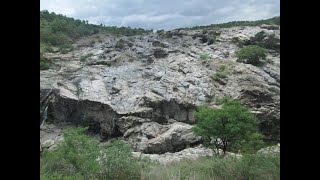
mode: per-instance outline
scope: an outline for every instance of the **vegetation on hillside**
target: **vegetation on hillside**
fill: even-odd
[[[45,151],[40,154],[40,180],[63,179],[87,179],[100,180],[104,179],[108,180],[117,179],[121,180],[132,179],[154,180],[171,179],[238,179],[242,180],[249,179],[280,179],[280,159],[279,155],[261,155],[255,154],[249,155],[245,155],[239,159],[231,157],[220,158],[218,157],[205,157],[194,160],[183,160],[179,162],[175,162],[165,166],[147,159],[133,157],[130,147],[121,140],[116,140],[105,146],[100,145],[97,139],[86,135],[87,128],[72,128],[64,130],[64,141],[59,144],[53,151]]]
[[[234,21],[226,23],[217,24],[213,24],[204,26],[196,26],[188,28],[181,28],[184,29],[194,30],[197,29],[202,29],[219,28],[227,28],[239,26],[258,26],[263,24],[272,25],[280,25],[280,16],[276,17],[275,17],[268,19],[264,20],[250,21]]]
[[[121,35],[130,36],[152,32],[152,30],[145,30],[141,28],[120,27],[99,25],[89,24],[88,21],[71,18],[60,14],[56,14],[53,12],[49,13],[46,9],[40,12],[40,50],[43,52],[54,52],[54,48],[58,48],[58,51],[62,53],[66,53],[73,50],[74,47],[72,45],[75,41],[82,37],[88,36],[100,33],[114,34]],[[40,60],[40,69],[44,70],[49,68],[48,64]],[[90,44],[91,46],[96,42],[91,42]],[[101,42],[101,39],[97,40]]]
[[[217,109],[213,109],[205,106],[201,107],[194,113],[197,123],[193,128],[194,134],[201,136],[205,146],[212,148],[218,155],[220,148],[223,152],[223,156],[227,151],[232,151],[236,152],[240,151],[246,153],[253,153],[263,146],[263,135],[258,132],[257,124],[255,116],[249,111],[249,109],[241,104],[240,101],[229,98],[224,98],[219,100],[223,107]]]
[[[40,12],[40,44],[43,44],[66,48],[70,47],[71,43],[78,39],[82,37],[99,33],[103,33],[118,34],[129,36],[146,33],[148,32],[152,32],[152,30],[145,30],[141,28],[120,27],[99,25],[89,24],[88,21],[71,18],[60,14],[56,14],[53,12],[49,13],[46,9]]]

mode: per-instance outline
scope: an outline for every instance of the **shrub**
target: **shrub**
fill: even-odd
[[[40,70],[45,70],[49,69],[49,64],[48,63],[44,61],[40,61]]]
[[[203,60],[207,60],[209,58],[209,54],[208,53],[204,53],[200,55],[200,59]]]
[[[40,53],[40,70],[45,70],[49,69],[49,65],[46,58],[44,57],[42,53]]]
[[[216,72],[212,77],[213,80],[218,82],[220,83],[224,83],[224,82],[220,80],[225,79],[232,73],[232,71],[233,65],[231,64],[227,65],[229,66],[225,65],[222,65],[218,66],[217,70],[216,68]]]
[[[267,52],[265,48],[260,47],[256,45],[250,45],[241,49],[235,53],[237,58],[237,62],[242,62],[248,64],[256,65],[260,64],[260,60],[262,59],[265,60],[266,56],[266,52]]]
[[[88,128],[70,128],[64,130],[64,141],[59,144],[58,145],[55,150],[43,152],[40,157],[40,161],[41,179],[134,179],[140,179],[141,171],[146,169],[149,165],[150,161],[145,159],[140,159],[133,157],[130,147],[121,140],[117,140],[111,143],[107,147],[99,146],[98,139],[89,137],[85,134]]]
[[[241,105],[240,101],[229,98],[224,98],[218,101],[222,104],[221,109],[212,109],[205,106],[201,107],[194,113],[197,123],[193,128],[194,134],[201,136],[203,140],[205,145],[212,148],[219,155],[219,149],[222,149],[224,155],[226,151],[233,150],[243,150],[245,146],[249,142],[254,145],[255,143],[249,141],[260,141],[262,135],[258,136],[258,132],[256,120],[254,115],[245,106]],[[249,148],[255,148],[254,146]]]
[[[65,129],[64,133],[64,141],[58,145],[58,147],[53,151],[45,152],[40,159],[42,173],[47,174],[54,174],[58,175],[67,176],[78,174],[88,178],[93,177],[99,172],[99,165],[96,160],[99,156],[98,141],[85,135],[87,128],[75,128],[71,129]]]
[[[103,172],[102,175],[103,179],[139,179],[140,177],[141,170],[148,164],[148,161],[144,160],[145,159],[140,160],[137,158],[133,157],[132,152],[130,147],[121,140],[117,140],[111,144],[107,147],[103,157],[102,157],[100,162],[101,162],[102,167],[106,167]]]
[[[208,45],[210,45],[214,43],[215,42],[215,38],[210,38],[208,42]]]

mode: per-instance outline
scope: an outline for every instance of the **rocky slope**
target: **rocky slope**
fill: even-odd
[[[48,105],[48,122],[55,123],[65,122],[89,126],[91,131],[100,135],[101,142],[110,138],[123,136],[133,147],[135,151],[151,154],[152,153],[162,154],[168,152],[172,153],[201,144],[201,139],[192,133],[191,128],[195,121],[192,113],[198,105],[207,104],[215,108],[214,98],[228,96],[237,97],[257,115],[261,131],[271,140],[280,141],[280,30],[263,26],[258,27],[238,27],[215,30],[178,30],[131,37],[122,36],[100,35],[101,40],[92,46],[87,46],[95,37],[84,38],[75,44],[75,50],[66,54],[54,53],[48,53],[44,54],[51,64],[51,69],[40,72],[40,118]],[[261,67],[236,62],[235,51],[239,49],[239,42],[256,39],[262,30],[266,36],[259,40],[268,47],[267,63]],[[220,66],[224,66],[226,77],[216,79]],[[42,127],[41,133],[45,133]]]

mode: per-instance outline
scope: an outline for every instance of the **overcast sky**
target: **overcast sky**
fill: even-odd
[[[198,25],[206,25],[225,22],[243,20],[254,20],[265,19],[280,15],[280,0],[40,0],[40,10],[46,10],[78,19],[90,21],[88,23],[99,24],[101,23],[110,26],[122,26],[139,27],[147,29],[166,29],[166,30],[183,27],[188,27]]]

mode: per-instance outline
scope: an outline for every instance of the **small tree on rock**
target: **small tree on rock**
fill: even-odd
[[[232,149],[235,150],[247,150],[247,152],[260,148],[263,142],[262,139],[263,135],[258,132],[255,116],[245,106],[241,105],[240,101],[229,98],[225,98],[220,101],[222,103],[222,107],[219,109],[213,109],[205,106],[201,107],[194,113],[197,123],[193,128],[194,134],[201,136],[206,146],[211,147],[219,156],[219,150],[222,149],[224,156],[227,150],[228,151]]]

